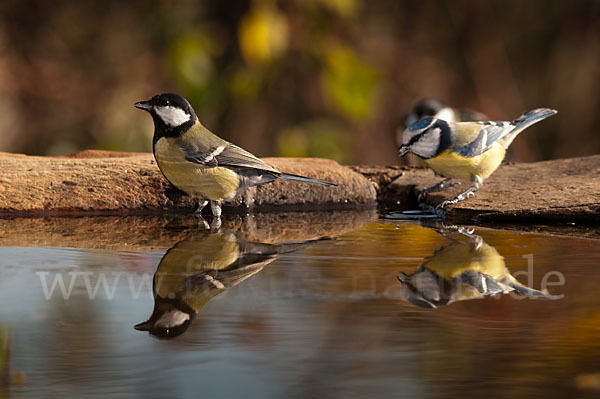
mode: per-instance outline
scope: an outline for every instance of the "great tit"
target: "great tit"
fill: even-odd
[[[184,333],[203,306],[214,297],[261,271],[263,267],[274,261],[278,256],[311,246],[324,239],[320,238],[308,241],[273,244],[256,243],[248,242],[233,233],[225,232],[211,233],[205,229],[187,237],[166,252],[158,266],[153,279],[154,307],[152,314],[147,321],[134,326],[135,330],[146,331],[159,338],[173,338]]]
[[[335,184],[292,174],[282,173],[245,150],[220,138],[212,133],[200,123],[192,107],[186,99],[176,94],[167,93],[156,95],[148,100],[135,103],[135,107],[150,113],[154,121],[153,152],[159,168],[169,182],[187,194],[198,199],[198,214],[210,200],[212,212],[215,217],[219,218],[221,214],[221,202],[232,198],[247,188],[279,180],[335,186]]]
[[[411,112],[404,117],[404,129],[418,120],[428,117],[432,117],[454,123],[458,122],[475,121],[487,120],[488,118],[485,114],[467,109],[459,109],[450,107],[435,99],[423,99],[417,103]]]
[[[530,288],[522,284],[514,277],[510,273],[505,264],[504,259],[495,248],[485,243],[481,237],[469,233],[469,243],[453,240],[454,243],[442,246],[414,273],[410,275],[401,272],[398,277],[402,284],[402,294],[410,302],[415,305],[426,308],[436,308],[458,301],[483,298],[487,296],[499,295],[514,292],[526,296],[536,298],[553,298],[546,290],[541,291]]]
[[[442,208],[450,204],[454,204],[467,198],[482,186],[484,180],[496,170],[503,160],[507,149],[519,133],[531,125],[557,113],[556,109],[540,108],[525,113],[512,121],[495,122],[489,121],[467,122],[460,122],[452,123],[441,119],[429,117],[418,120],[405,129],[402,136],[402,143],[399,149],[400,157],[410,152],[418,156],[437,174],[446,178],[437,184],[422,191],[419,196],[419,200],[429,192],[440,191],[458,183],[448,184],[450,178],[456,178],[470,180],[472,184],[469,188],[451,200],[443,202],[436,207]]]

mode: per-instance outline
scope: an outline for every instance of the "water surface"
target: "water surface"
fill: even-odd
[[[326,217],[299,221],[292,213],[274,222],[255,217],[224,224],[222,231],[212,232],[196,222],[162,219],[159,224],[140,218],[27,221],[7,223],[0,249],[0,310],[2,394],[7,397],[133,397],[366,397],[448,397],[484,395],[488,397],[596,397],[600,370],[600,248],[598,240],[486,229],[458,232],[421,226],[418,221],[400,222],[340,213],[333,219]],[[414,279],[411,291],[398,280],[399,272]],[[57,279],[64,282],[63,293]]]

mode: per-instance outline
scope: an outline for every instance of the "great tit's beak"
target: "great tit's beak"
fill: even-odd
[[[409,152],[409,150],[407,146],[402,145],[398,150],[398,155],[401,157],[405,155],[405,154]]]
[[[134,326],[134,329],[140,331],[150,331],[152,327],[152,323],[150,321],[146,321],[138,324]],[[137,103],[136,106],[137,108]]]
[[[135,107],[142,110],[149,111],[153,108],[152,107],[151,104],[147,101],[139,101],[134,104]]]

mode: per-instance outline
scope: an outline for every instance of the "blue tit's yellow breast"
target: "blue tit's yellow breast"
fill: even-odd
[[[474,176],[478,176],[484,179],[488,177],[498,168],[505,156],[505,148],[496,143],[485,152],[477,156],[469,158],[464,157],[450,150],[448,150],[433,158],[425,160],[428,166],[438,174],[447,177],[470,180]]]
[[[454,278],[468,271],[473,271],[483,273],[488,275],[495,279],[499,279],[505,276],[507,272],[505,265],[504,258],[498,253],[496,249],[485,243],[478,248],[472,248],[471,245],[452,245],[438,251],[426,262],[425,266],[440,276],[446,279]]]
[[[171,142],[169,138],[163,137],[156,142],[154,148],[154,154],[158,165],[161,171],[170,182],[179,189],[190,195],[209,200],[223,200],[231,198],[236,194],[239,186],[239,180],[237,174],[229,168],[223,167],[209,167],[197,164],[187,160],[182,150]]]

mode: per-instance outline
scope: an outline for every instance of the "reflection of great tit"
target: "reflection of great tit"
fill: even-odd
[[[248,152],[214,135],[200,123],[193,109],[186,99],[176,94],[159,94],[146,101],[137,102],[135,106],[150,113],[153,119],[155,127],[153,142],[153,151],[159,168],[168,181],[181,190],[199,200],[197,213],[210,201],[213,215],[217,217],[221,216],[221,201],[230,199],[247,188],[279,180],[335,186],[335,184],[291,174],[282,173]]]
[[[504,158],[507,149],[519,133],[531,125],[557,113],[554,109],[540,108],[528,112],[509,122],[461,122],[453,123],[430,117],[419,120],[411,125],[403,132],[402,143],[399,149],[400,157],[410,152],[423,159],[428,166],[436,173],[447,178],[432,187],[425,189],[422,193],[439,191],[450,186],[447,182],[452,178],[471,180],[472,184],[467,190],[461,193],[452,200],[443,202],[438,206],[443,207],[465,199],[482,186],[484,180],[496,170]]]
[[[262,268],[276,259],[279,255],[295,251],[313,244],[319,239],[299,243],[275,244],[249,243],[231,233],[220,233],[212,234],[205,231],[199,234],[194,234],[179,242],[163,256],[154,275],[153,288],[155,303],[153,312],[148,320],[135,326],[135,330],[146,331],[160,338],[173,338],[185,332],[198,312],[210,299],[262,270]]]
[[[457,242],[440,248],[414,273],[410,275],[401,272],[398,277],[402,284],[402,292],[405,298],[415,305],[426,308],[437,308],[456,301],[481,298],[494,295],[515,292],[531,297],[551,298],[547,291],[541,291],[530,288],[522,284],[510,274],[504,263],[504,259],[495,248],[485,243],[481,237],[473,235],[469,243]]]
[[[432,117],[454,123],[458,122],[475,121],[487,120],[488,118],[485,114],[467,109],[459,109],[450,107],[435,99],[425,99],[418,102],[413,109],[404,119],[404,129],[406,128],[418,120],[428,117]],[[398,145],[402,143],[400,130],[399,141]]]

